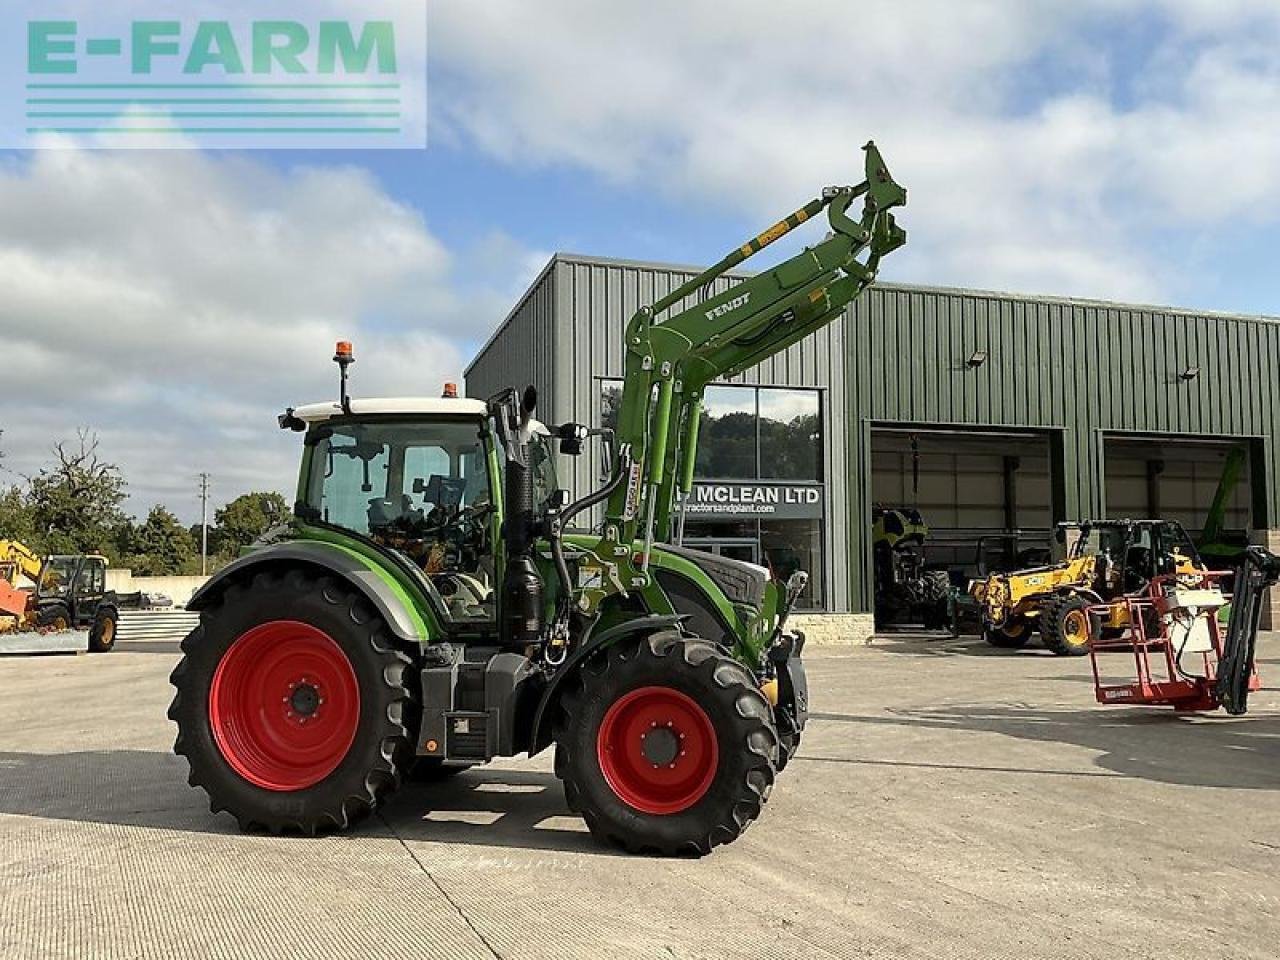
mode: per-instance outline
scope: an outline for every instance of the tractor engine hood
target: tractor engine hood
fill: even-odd
[[[745,605],[759,613],[763,608],[771,575],[767,568],[748,562],[720,556],[704,551],[668,544],[655,545],[655,550],[682,558],[700,568],[723,592],[732,603]]]

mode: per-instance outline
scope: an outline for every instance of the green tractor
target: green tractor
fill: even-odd
[[[863,184],[827,189],[816,199],[631,319],[625,334],[625,383],[616,433],[572,423],[546,428],[535,419],[536,393],[511,389],[489,399],[351,399],[347,389],[351,344],[339,343],[340,399],[287,410],[279,425],[305,435],[294,520],[213,578],[188,604],[201,617],[171,678],[177,690],[169,714],[179,728],[174,750],[190,762],[190,780],[246,828],[309,833],[346,827],[375,808],[409,775],[440,776],[497,758],[554,750],[569,806],[582,815],[593,834],[633,852],[703,854],[738,837],[760,813],[776,778],[798,747],[809,709],[800,633],[787,630],[787,615],[807,579],[802,572],[779,584],[761,567],[668,543],[691,490],[701,402],[706,384],[749,368],[834,320],[874,278],[881,257],[906,241],[889,212],[907,199],[869,143]],[[707,296],[713,280],[824,209],[833,233],[774,268]],[[603,444],[612,470],[605,486],[573,502],[556,480],[556,454],[577,455],[589,441]],[[599,508],[604,518],[587,533],[570,531]],[[845,213],[861,197],[860,219]]]

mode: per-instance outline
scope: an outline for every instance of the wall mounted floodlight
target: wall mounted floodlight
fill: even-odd
[[[968,367],[976,369],[986,362],[988,356],[987,351],[977,350],[967,359],[966,364]]]
[[[1200,368],[1197,366],[1192,366],[1181,372],[1178,376],[1184,381],[1191,381],[1197,378],[1200,373]]]

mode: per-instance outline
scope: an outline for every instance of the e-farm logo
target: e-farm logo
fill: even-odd
[[[24,147],[75,145],[98,147],[360,148],[425,146],[426,109],[425,72],[426,24],[423,0],[351,0],[349,19],[332,15],[348,12],[341,4],[325,4],[325,17],[316,16],[314,0],[255,2],[252,17],[208,16],[210,4],[201,4],[202,17],[137,16],[138,4],[130,4],[130,17],[112,17],[107,3],[78,18],[57,16],[57,0],[20,0],[34,15],[24,18],[20,34],[26,48],[0,62],[24,64],[17,104],[6,104],[9,116],[0,115],[0,145]]]

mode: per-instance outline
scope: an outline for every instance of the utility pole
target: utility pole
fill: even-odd
[[[201,566],[202,576],[207,576],[208,518],[208,496],[210,473],[202,472],[198,475],[200,482],[200,493],[202,506],[201,521]]]

